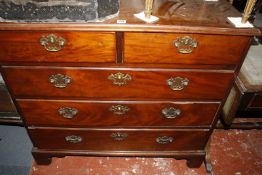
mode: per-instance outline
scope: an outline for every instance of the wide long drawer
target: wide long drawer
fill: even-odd
[[[0,61],[35,62],[96,62],[94,63],[107,62],[114,63],[115,61],[116,54],[115,37],[115,33],[111,32],[70,32],[35,32],[11,31],[7,32],[2,30],[0,33],[0,40],[1,44],[0,51],[1,52]]]
[[[34,146],[40,149],[59,149],[82,150],[101,150],[128,151],[165,151],[171,150],[175,151],[186,150],[203,150],[206,142],[208,138],[209,134],[208,130],[153,130],[115,129],[108,130],[104,129],[85,130],[73,129],[62,129],[54,128],[50,129],[38,128],[32,128],[28,130],[31,137],[34,142]]]
[[[79,101],[57,100],[32,100],[18,99],[17,101],[20,108],[20,111],[25,119],[27,125],[41,126],[80,127],[110,127],[114,126],[121,127],[140,127],[159,126],[163,127],[174,126],[206,126],[206,127],[210,126],[217,112],[220,103],[188,102],[145,101]]]
[[[220,71],[216,72],[212,70],[210,71],[188,70],[165,70],[130,69],[91,68],[62,68],[30,67],[3,67],[3,70],[7,83],[15,96],[32,97],[76,97],[117,98],[159,98],[172,99],[176,98],[187,99],[223,99],[233,77],[233,73],[230,71]]]
[[[187,64],[195,64],[218,65],[228,65],[237,64],[241,59],[250,40],[249,37],[237,36],[209,35],[192,34],[152,33],[147,33],[125,32],[125,44],[124,55],[125,63],[164,63]]]

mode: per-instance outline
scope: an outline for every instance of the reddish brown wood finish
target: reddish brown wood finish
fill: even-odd
[[[124,130],[120,129],[104,130],[85,130],[69,129],[65,130],[59,129],[29,129],[31,137],[34,141],[35,146],[40,149],[60,149],[83,150],[95,150],[108,151],[112,150],[117,151],[166,151],[174,150],[172,151],[187,150],[199,150],[204,149],[205,144],[207,140],[209,134],[204,130]],[[163,136],[173,137],[173,142],[165,144],[160,144],[156,142],[156,138]],[[82,142],[76,143],[70,143],[65,140],[65,136],[70,136],[73,135],[82,137]],[[115,140],[110,136],[114,133],[124,133],[128,135],[125,139],[121,140]]]
[[[229,71],[222,72],[210,71],[184,70],[166,70],[134,69],[130,70],[126,69],[111,69],[113,70],[94,68],[87,69],[81,68],[56,68],[34,67],[3,67],[7,83],[15,96],[39,97],[43,96],[48,97],[76,97],[117,98],[146,98],[187,99],[223,99],[231,83],[234,74]],[[56,74],[63,74],[71,77],[72,81],[66,88],[57,88],[49,82],[49,77]],[[166,81],[172,77],[179,77],[186,78],[190,81],[188,86],[179,91],[174,91],[168,86]],[[108,76],[119,72],[124,74],[128,74],[133,78],[127,85],[121,86],[113,85],[111,80],[108,80]]]
[[[113,126],[122,127],[142,127],[159,126],[164,127],[179,126],[177,127],[186,126],[193,126],[197,127],[204,126],[209,127],[211,124],[220,104],[218,103],[185,102],[151,101],[81,101],[49,100],[23,100],[17,99],[20,110],[28,125],[41,126],[79,127],[109,127]],[[72,119],[68,119],[59,114],[58,110],[63,107],[70,107],[78,110],[78,112]],[[181,110],[181,114],[174,118],[166,118],[162,113],[162,109],[173,107]],[[128,107],[129,111],[122,115],[118,115],[109,110],[111,106],[120,105]]]
[[[230,64],[236,64],[239,62],[247,44],[249,43],[250,38],[241,36],[227,36],[207,35],[185,34],[175,34],[169,33],[164,35],[160,33],[135,33],[125,32],[125,49],[124,53],[125,57],[125,63],[163,63],[186,64],[223,64],[221,65]],[[179,53],[173,42],[178,38],[181,38],[186,36],[190,37],[198,42],[197,48],[194,48],[192,53],[186,54]]]
[[[0,40],[1,44],[0,51],[1,52],[0,61],[37,62],[81,62],[114,63],[116,58],[115,37],[115,32],[71,32],[67,31],[61,32],[52,31],[30,32],[20,31],[16,32],[12,31],[0,31]],[[57,36],[63,37],[66,40],[65,45],[60,51],[54,52],[47,51],[40,43],[40,38],[43,36],[47,36],[50,34],[54,34]]]
[[[0,23],[0,40],[2,44],[0,50],[0,58],[1,70],[14,98],[18,103],[26,121],[28,130],[34,144],[33,154],[37,162],[43,164],[50,163],[52,156],[81,155],[116,156],[173,156],[179,159],[187,159],[190,167],[200,166],[205,156],[205,146],[217,119],[215,113],[227,94],[234,78],[244,58],[252,36],[262,34],[255,28],[238,29],[228,21],[227,17],[242,16],[225,0],[208,3],[203,1],[183,0],[183,3],[167,0],[155,1],[153,15],[160,17],[159,21],[153,24],[144,23],[133,15],[144,10],[144,0],[121,1],[119,15],[112,19],[99,23]],[[46,51],[39,43],[39,38],[44,34],[52,33],[63,36],[68,42],[61,51],[52,53]],[[171,45],[176,36],[190,36],[198,40],[198,48],[194,49],[192,54],[180,55]],[[57,118],[56,109],[61,105],[68,105],[78,108],[80,112],[73,121]],[[160,117],[159,111],[167,105],[175,105],[182,109],[182,115],[171,122]],[[115,86],[107,79],[110,74],[120,72],[132,75],[132,80],[124,87]],[[71,77],[72,81],[66,88],[60,89],[54,87],[49,81],[49,77],[54,74],[64,74]],[[127,105],[132,108],[125,118],[115,118],[107,109],[109,105],[118,103]],[[173,91],[167,85],[166,80],[178,76],[189,79],[189,85],[181,91]],[[155,142],[157,136],[174,136],[174,142],[161,145]],[[83,142],[74,144],[67,143],[64,138],[69,135],[78,135],[83,137]],[[128,136],[127,140],[119,141],[112,140],[110,136],[114,132],[126,132]],[[117,24],[118,19],[126,20],[127,24]],[[57,126],[65,128],[50,128],[50,126]],[[89,129],[82,129],[88,125]]]

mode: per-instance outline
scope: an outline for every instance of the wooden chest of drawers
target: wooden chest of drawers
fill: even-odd
[[[192,4],[198,7],[206,6],[206,11],[197,19],[192,16],[187,19],[179,18],[179,10],[172,15],[163,15],[161,7],[165,2],[157,3],[155,15],[160,16],[160,21],[156,24],[147,24],[139,21],[132,15],[142,10],[141,1],[134,3],[122,2],[119,17],[100,23],[89,23],[85,24],[71,23],[44,24],[30,23],[23,24],[5,23],[0,24],[0,51],[1,71],[19,111],[22,116],[34,145],[33,154],[38,163],[50,163],[53,156],[61,157],[69,155],[130,156],[166,156],[181,159],[187,159],[189,167],[196,167],[200,166],[206,155],[205,147],[216,123],[218,114],[248,49],[253,35],[259,34],[257,29],[237,29],[231,24],[226,21],[226,17],[239,15],[227,2],[221,1],[215,3],[228,8],[222,12],[211,4],[201,3],[195,5],[193,1],[187,0],[184,6],[188,9]],[[128,24],[116,24],[119,19],[126,19]],[[213,16],[208,18],[204,16]]]

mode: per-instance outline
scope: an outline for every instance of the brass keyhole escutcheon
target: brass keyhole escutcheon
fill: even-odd
[[[109,110],[110,111],[117,115],[123,115],[127,113],[130,109],[129,107],[121,105],[114,105],[110,107]]]
[[[157,137],[156,140],[157,143],[162,144],[167,144],[173,142],[174,138],[173,137],[165,136],[160,136],[162,137]]]
[[[82,140],[82,137],[74,135],[69,135],[71,136],[66,136],[65,139],[67,142],[72,143],[78,143],[82,142],[83,138]]]
[[[66,86],[72,82],[72,81],[71,77],[67,76],[68,75],[58,74],[54,74],[56,75],[51,75],[49,79],[49,82],[53,84],[56,88],[63,88],[68,87]]]
[[[188,36],[183,36],[185,37],[180,37],[173,41],[173,46],[176,47],[178,52],[184,54],[189,54],[193,52],[194,48],[197,48],[198,44],[198,42],[194,39]]]
[[[169,119],[173,119],[180,115],[181,115],[181,110],[173,107],[168,107],[170,108],[166,108],[162,109],[162,113],[165,118]]]
[[[187,78],[175,77],[176,78],[171,77],[170,79],[166,80],[167,84],[172,90],[177,91],[183,90],[187,85],[188,87],[189,81]]]
[[[119,72],[115,74],[112,73],[112,74],[108,76],[108,80],[111,80],[113,85],[119,86],[123,86],[128,84],[128,82],[132,80],[132,77],[128,74],[124,74],[120,72]]]
[[[70,119],[74,118],[75,115],[77,115],[78,111],[77,109],[68,107],[61,107],[63,108],[59,108],[58,111],[59,115],[63,116],[65,118]]]

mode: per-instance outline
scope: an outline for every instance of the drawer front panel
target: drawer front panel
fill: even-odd
[[[22,96],[33,97],[37,96],[60,97],[92,97],[115,98],[167,98],[171,99],[175,98],[188,99],[221,99],[224,97],[227,90],[233,77],[233,73],[229,72],[224,73],[220,72],[201,72],[192,70],[182,71],[151,71],[139,70],[137,69],[133,71],[127,70],[114,70],[82,69],[72,68],[64,69],[60,68],[55,69],[40,68],[26,68],[10,67],[3,69],[10,88],[16,96]],[[117,75],[120,71],[123,76],[119,80]],[[114,75],[115,79],[111,77]]]
[[[164,63],[187,64],[199,64],[218,65],[229,64],[227,65],[237,64],[240,60],[245,50],[245,48],[249,41],[249,37],[237,36],[202,35],[184,34],[179,34],[145,33],[129,33],[125,32],[125,48],[124,53],[125,59],[125,63]],[[190,41],[187,41],[187,44],[179,43],[175,44],[177,38],[181,39],[186,36],[188,36],[193,39],[195,43],[192,41],[192,46],[190,46]],[[179,53],[181,52],[192,52],[190,53]],[[177,45],[178,47],[174,46]]]
[[[116,55],[115,42],[115,33],[78,32],[13,32],[8,32],[0,31],[0,42],[3,43],[0,48],[1,55],[0,58],[1,61],[7,61],[30,62],[99,62],[109,62],[114,63]]]
[[[219,107],[219,103],[178,102],[128,101],[87,101],[45,100],[18,100],[18,104],[22,113],[25,118],[28,125],[41,126],[57,126],[64,127],[62,126],[75,127],[106,127],[110,126],[129,127],[158,126],[166,127],[169,126],[210,126]]]
[[[70,129],[66,130],[54,129],[29,129],[30,136],[34,140],[34,144],[37,148],[42,149],[60,149],[83,150],[101,150],[128,151],[168,151],[172,150],[176,151],[185,150],[200,150],[204,149],[205,144],[208,138],[209,132],[200,130],[183,131],[171,130],[167,131],[159,130],[142,131],[128,130],[122,130],[118,129],[114,130],[82,130]]]

